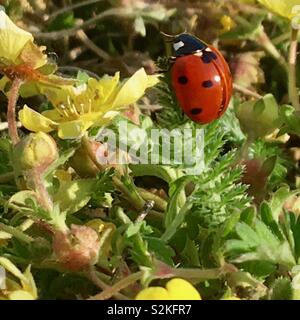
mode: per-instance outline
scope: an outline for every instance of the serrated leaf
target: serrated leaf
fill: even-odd
[[[244,223],[238,223],[236,227],[236,231],[239,237],[245,242],[252,246],[255,246],[259,244],[259,240],[256,233],[251,227]]]
[[[295,195],[299,192],[298,190],[292,191],[290,191],[290,189],[287,185],[278,189],[273,195],[270,202],[270,206],[274,220],[277,222],[278,222],[279,216],[282,210],[282,208],[285,202],[291,197]]]

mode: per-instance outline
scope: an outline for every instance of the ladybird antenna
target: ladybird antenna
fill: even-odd
[[[172,35],[166,33],[162,31],[159,32],[165,37],[165,41],[168,42],[173,42],[173,41],[175,37],[176,36]]]

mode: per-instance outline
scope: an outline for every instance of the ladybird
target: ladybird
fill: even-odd
[[[220,51],[214,47],[189,34],[185,33],[175,37],[173,41],[173,48],[174,54],[171,70],[171,74],[172,84],[179,104],[185,114],[194,121],[198,123],[205,124],[217,119],[226,111],[232,94],[232,76],[228,65]]]

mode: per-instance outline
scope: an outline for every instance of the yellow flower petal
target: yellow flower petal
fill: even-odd
[[[53,110],[47,110],[43,112],[42,113],[43,117],[44,115],[45,117],[50,119],[55,122],[59,122],[58,123],[63,121],[64,119],[64,117],[55,109],[51,109]]]
[[[113,236],[114,231],[116,230],[116,226],[112,223],[108,222],[105,222],[100,219],[93,219],[88,222],[85,224],[89,227],[93,229],[98,233],[101,245],[100,254],[106,256],[108,256],[111,250],[111,243]]]
[[[4,11],[0,11],[0,58],[9,61],[7,62],[18,63],[18,58],[24,48],[29,42],[33,42],[33,37],[30,33],[23,30],[15,25],[6,14]]]
[[[45,46],[39,47],[32,42],[28,42],[24,47],[20,54],[19,58],[28,66],[33,67],[31,68],[37,69],[43,66],[47,63],[47,55],[42,52],[47,48]]]
[[[9,299],[12,300],[35,300],[35,296],[34,298],[31,294],[24,290],[16,290],[18,291],[14,291],[8,295]]]
[[[7,85],[11,82],[10,81],[6,76],[3,76],[0,80],[0,89],[2,92],[6,94],[8,91],[10,86]]]
[[[59,124],[58,129],[58,136],[62,139],[76,139],[81,137],[88,128],[87,124],[80,120],[75,120],[73,121],[63,122]],[[87,123],[91,125],[93,123]]]
[[[170,300],[201,300],[201,297],[199,293],[190,283],[185,280],[177,278],[170,280],[166,285],[167,290],[169,295]]]
[[[24,127],[29,130],[34,132],[38,132],[40,131],[45,132],[49,132],[53,130],[57,127],[56,123],[37,112],[30,108],[25,105],[23,109],[19,111],[19,118]]]
[[[154,86],[160,82],[159,77],[161,76],[159,75],[148,75],[147,78],[148,76],[147,83],[147,88],[153,87]]]
[[[31,273],[31,266],[29,265],[26,269],[24,273],[22,274],[26,277],[26,281],[22,280],[21,281],[23,288],[26,292],[30,294],[33,298],[37,298],[37,290],[35,282],[33,277]]]
[[[201,300],[201,297],[199,293],[190,283],[185,280],[177,278],[175,278],[169,281],[168,281],[166,285],[166,289],[161,287],[150,287],[143,290],[136,296],[135,300]]]
[[[147,288],[138,293],[138,294],[135,299],[136,300],[170,300],[168,291],[164,288],[160,287],[150,287],[148,288]]]
[[[259,2],[269,10],[277,14],[286,18],[291,19],[297,15],[298,13],[299,15],[299,9],[297,14],[297,12],[293,12],[293,8],[298,5],[300,5],[300,0],[258,0]]]
[[[113,109],[125,106],[133,103],[140,99],[143,95],[145,91],[148,87],[153,85],[157,83],[157,79],[153,78],[153,76],[148,76],[143,68],[141,68],[132,75],[123,85],[113,101],[112,108]]]
[[[21,280],[27,281],[26,280],[26,278],[18,268],[8,259],[4,257],[0,257],[0,265],[5,269]]]
[[[114,95],[115,91],[116,90],[119,83],[119,80],[120,76],[118,71],[113,77],[107,76],[105,76],[99,80],[98,80],[91,78],[88,81],[88,88],[96,93],[93,97],[95,108],[98,111],[100,111],[99,107],[104,104]]]
[[[72,181],[72,176],[68,171],[61,169],[59,169],[55,171],[54,176],[58,178],[61,184],[62,183],[68,182]]]

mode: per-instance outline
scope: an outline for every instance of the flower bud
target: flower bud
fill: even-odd
[[[58,152],[56,144],[53,138],[49,135],[43,132],[36,133],[32,133],[25,137],[15,146],[13,154],[14,162],[17,167],[21,170],[32,170],[30,169],[45,167],[45,168],[58,158]]]
[[[72,225],[70,231],[66,232],[61,231],[57,231],[54,235],[52,246],[55,254],[59,261],[61,263],[68,269],[74,271],[78,271],[88,267],[96,263],[98,259],[98,254],[100,247],[100,243],[98,235],[96,231],[90,227],[78,225]]]
[[[76,150],[75,154],[71,157],[69,161],[69,165],[73,168],[80,177],[94,177],[100,171],[90,158],[87,152],[83,146],[81,146]],[[101,142],[91,141],[90,144],[91,144],[91,148],[94,153],[96,152],[97,148],[101,146]]]

